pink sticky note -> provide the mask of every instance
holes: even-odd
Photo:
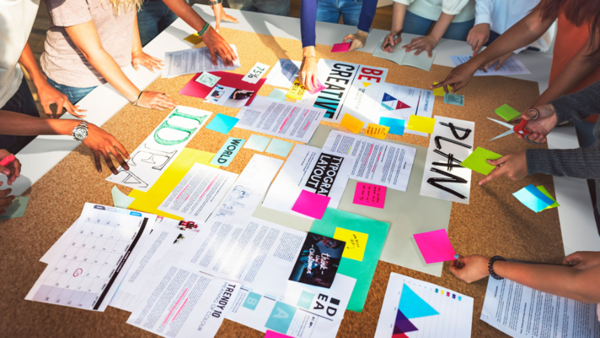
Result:
[[[331,52],[333,53],[342,52],[348,52],[349,49],[351,44],[352,43],[348,42],[346,43],[338,43],[333,45],[332,48]]]
[[[311,94],[315,94],[321,91],[326,88],[319,80],[317,80],[318,84],[318,88],[317,86],[316,90],[312,91],[307,88],[308,92]]]
[[[292,210],[299,213],[313,218],[320,219],[322,218],[325,211],[330,200],[330,197],[317,194],[304,190],[303,189],[300,195],[292,208]]]
[[[358,182],[356,188],[353,202],[354,204],[363,205],[371,207],[379,208],[383,209],[385,204],[386,191],[386,187],[377,185]]]
[[[293,338],[293,337],[276,332],[275,331],[267,330],[265,335],[264,338]]]
[[[445,229],[442,229],[434,231],[417,234],[413,235],[426,263],[428,264],[446,261],[453,260],[456,253],[451,244]]]

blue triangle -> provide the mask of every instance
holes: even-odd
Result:
[[[405,284],[404,283],[399,305],[399,309],[404,315],[407,319],[411,319],[435,315],[440,314],[432,307],[420,297]]]
[[[396,101],[399,100],[395,98],[387,93],[384,93],[384,95],[382,101]]]

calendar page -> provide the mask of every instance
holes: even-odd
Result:
[[[104,311],[109,303],[135,257],[153,226],[156,216],[139,212],[111,207],[86,203],[80,218],[71,227],[69,241],[61,241],[55,255],[26,297],[29,300],[79,308],[96,311]]]

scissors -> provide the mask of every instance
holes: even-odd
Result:
[[[525,129],[524,128],[528,121],[523,119],[522,119],[518,125],[514,126],[508,123],[491,118],[488,117],[488,119],[506,127],[511,129],[489,140],[492,141],[514,133],[518,134],[523,135],[527,142],[534,145],[542,144],[536,142],[530,141],[528,136],[532,133]],[[529,110],[536,110],[536,115],[532,120],[538,119],[539,113],[535,108]]]

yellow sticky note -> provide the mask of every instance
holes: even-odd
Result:
[[[216,168],[220,167],[208,164],[216,154],[189,148],[184,148],[180,155],[174,161],[147,192],[132,190],[128,197],[136,198],[127,208],[158,215],[178,220],[182,220],[183,218],[158,210],[159,206],[176,186],[196,162]]]
[[[545,210],[546,210],[558,207],[560,206],[558,203],[547,190],[544,186],[537,186],[538,191],[539,190],[545,195],[553,201],[555,202],[544,209]]]
[[[431,134],[433,131],[435,124],[435,119],[421,116],[411,115],[408,122],[407,129],[409,130]]]
[[[379,139],[385,139],[390,129],[390,127],[371,123],[369,123],[366,130],[365,135],[368,136]]]
[[[343,118],[340,124],[354,133],[359,133],[364,125],[364,122],[356,118],[351,115],[346,113]]]
[[[297,78],[288,92],[287,91],[286,97],[293,99],[300,100],[301,100],[303,96],[307,89],[303,86],[300,83],[298,79]]]
[[[350,230],[343,228],[338,227],[335,231],[333,238],[339,240],[344,241],[346,244],[342,256],[343,257],[359,261],[363,260],[365,250],[368,238],[368,234],[360,232]]]
[[[203,41],[201,37],[196,33],[194,33],[184,38],[184,40],[193,44],[194,45],[196,45],[202,42]]]
[[[435,88],[433,91],[434,96],[439,96],[443,97],[445,96],[445,92],[443,88],[444,87],[439,87],[441,88]],[[437,85],[438,83],[439,82],[434,82],[434,85]],[[452,89],[450,88],[452,87],[448,86],[449,89]]]

